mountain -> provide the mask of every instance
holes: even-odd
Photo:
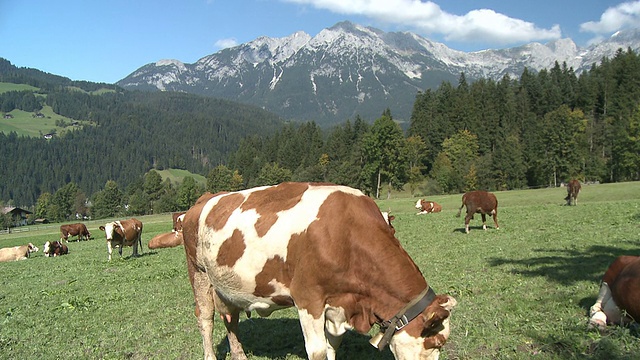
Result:
[[[313,37],[301,31],[284,38],[261,37],[253,41],[206,56],[191,65],[175,60],[163,60],[143,66],[116,84],[128,89],[177,91],[224,98],[259,106],[275,113],[286,119],[301,121],[313,120],[323,126],[342,122],[359,115],[368,122],[378,118],[387,107],[398,121],[408,121],[417,91],[438,87],[444,80],[457,84],[460,75],[463,71],[468,82],[480,78],[500,79],[506,74],[518,78],[525,67],[535,71],[554,66],[555,61],[564,62],[578,73],[599,62],[605,56],[611,58],[619,48],[638,51],[640,47],[640,29],[619,32],[603,42],[581,49],[570,39],[560,39],[546,44],[534,43],[507,49],[478,51],[469,53],[458,51],[410,32],[388,32],[343,21]]]

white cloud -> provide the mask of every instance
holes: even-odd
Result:
[[[442,34],[446,40],[465,42],[483,42],[503,45],[521,42],[542,41],[557,39],[561,37],[561,31],[559,25],[555,25],[548,29],[538,28],[532,23],[519,19],[512,18],[488,9],[473,10],[463,15],[450,14],[442,10],[439,5],[431,1],[407,0],[280,0],[287,2],[312,6],[345,15],[356,15],[369,17],[378,21],[401,25],[414,28],[418,31],[429,34]]]
[[[226,38],[228,39],[223,39],[217,40],[214,44],[216,48],[221,49],[229,48],[238,45],[237,39],[233,38]]]
[[[608,8],[601,16],[599,21],[594,21],[586,22],[580,25],[580,30],[583,32],[588,32],[600,35],[614,32],[627,27],[637,26],[640,22],[640,0],[622,3],[614,7]]]

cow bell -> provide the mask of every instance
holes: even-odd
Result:
[[[378,332],[377,334],[372,337],[369,341],[370,344],[377,349],[378,349],[379,344],[383,337],[384,333],[382,332]]]

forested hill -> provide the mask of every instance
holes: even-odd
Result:
[[[126,91],[113,85],[79,82],[33,69],[19,68],[0,58],[0,81],[31,85],[37,87],[36,91],[23,91],[22,98],[34,98],[39,107],[50,106],[56,114],[78,120],[89,121],[96,126],[86,126],[49,139],[18,136],[15,132],[0,134],[0,153],[3,159],[0,163],[0,202],[12,201],[15,206],[30,206],[35,204],[40,193],[53,192],[71,182],[77,184],[85,194],[91,194],[103,188],[108,180],[114,180],[123,188],[142,177],[151,168],[179,168],[202,174],[226,160],[245,136],[255,134],[271,134],[283,125],[277,116],[256,107],[243,105],[229,101],[178,93],[159,92],[155,93]],[[15,92],[0,93],[0,103],[3,107],[3,114],[12,111],[7,107],[21,110],[21,101],[13,101]],[[108,86],[112,91],[101,92],[95,91]]]

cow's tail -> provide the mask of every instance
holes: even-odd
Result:
[[[462,208],[465,206],[465,197],[463,196],[462,200],[462,204],[456,216],[456,217],[460,217]]]

